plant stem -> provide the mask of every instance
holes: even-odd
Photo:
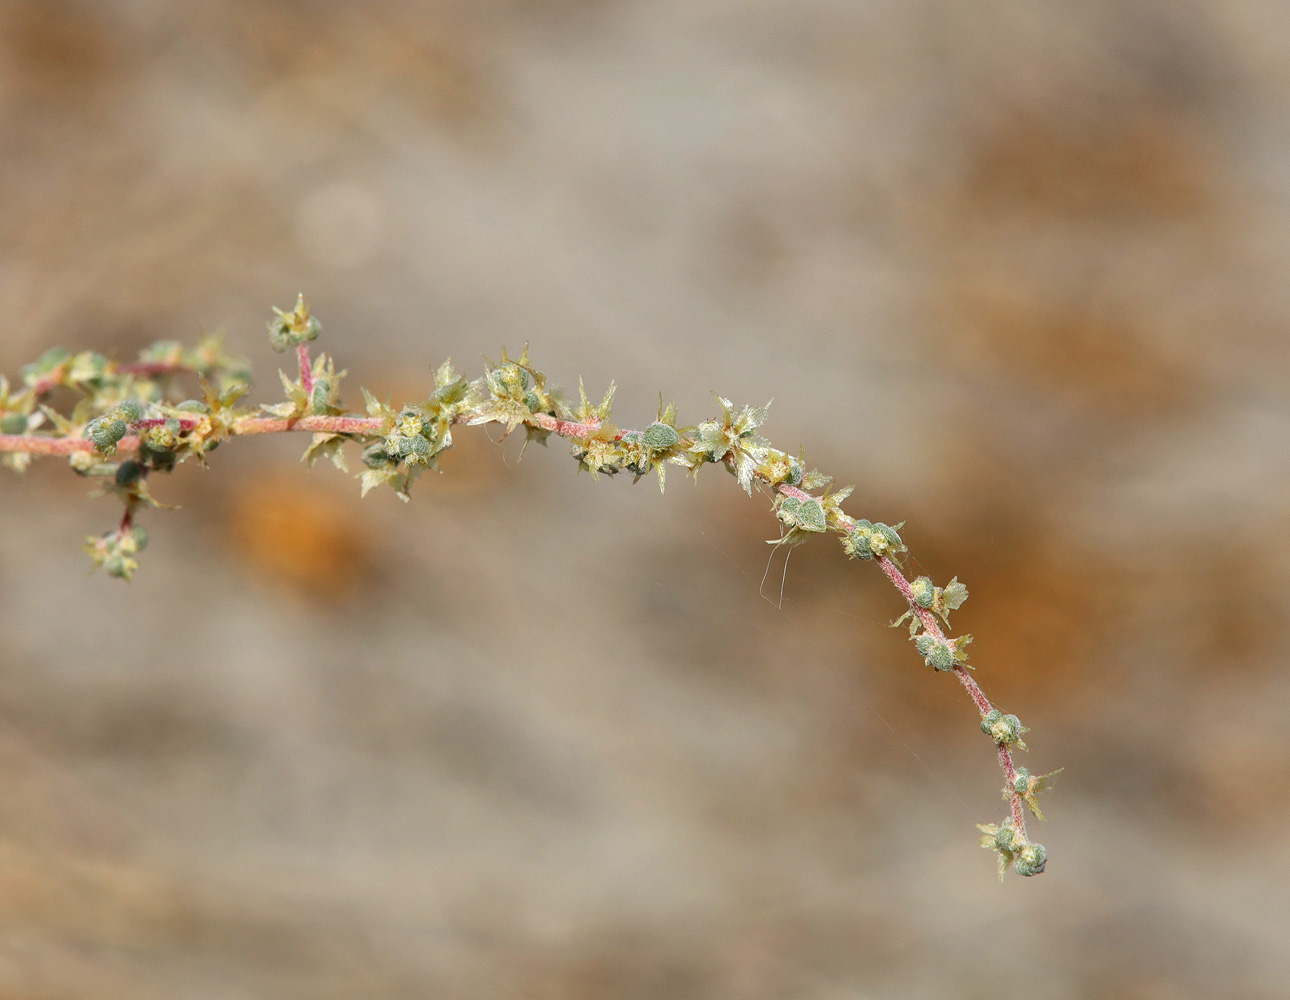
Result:
[[[918,605],[909,582],[898,567],[886,555],[878,558],[880,568],[906,599],[911,609],[918,617],[927,633],[944,642],[947,638],[932,612]],[[1022,844],[1028,841],[1025,823],[1023,799],[1014,786],[1017,774],[1010,748],[1000,742],[997,747],[1000,764],[1005,776],[1013,827]],[[983,718],[994,708],[965,667],[956,664],[952,670],[968,693]]]
[[[385,421],[378,417],[340,416],[311,416],[291,418],[248,416],[236,420],[224,432],[229,437],[291,432],[308,432],[375,437],[385,433]],[[94,450],[94,444],[89,439],[41,435],[0,435],[0,452],[23,452],[35,455],[66,455]],[[905,599],[927,633],[942,642],[949,642],[933,612],[918,605],[909,581],[890,558],[882,556],[877,559],[879,567]],[[1017,773],[1009,746],[999,743],[997,747],[998,758],[1006,779],[1013,827],[1021,843],[1027,842],[1023,800],[1014,787]],[[577,421],[560,418],[544,413],[534,413],[531,424],[564,438],[585,438],[594,435],[604,424],[599,418]],[[994,708],[963,665],[955,665],[951,670],[968,693],[983,718]],[[759,478],[760,482],[783,495],[800,501],[819,498],[786,483],[773,483]],[[310,393],[313,383],[307,348],[303,344],[298,347],[302,385]],[[117,443],[119,452],[133,452],[139,449],[139,436],[129,435]],[[829,525],[844,534],[849,526],[839,522]],[[474,414],[469,411],[457,417],[457,422],[467,422]],[[724,463],[733,471],[733,459],[728,455]],[[145,420],[137,426],[150,426],[160,421]],[[160,371],[180,370],[175,366],[160,366]],[[614,438],[621,439],[628,431],[619,429]],[[682,436],[681,443],[686,445],[691,440]],[[126,526],[132,512],[127,510]]]
[[[301,384],[307,399],[312,397],[314,382],[312,372],[312,367],[307,343],[300,343],[297,347],[297,354]]]

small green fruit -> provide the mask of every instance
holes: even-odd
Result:
[[[1034,843],[1027,843],[1018,853],[1013,867],[1017,874],[1028,877],[1043,873],[1046,863],[1046,850],[1042,844]]]
[[[656,421],[648,426],[642,433],[642,440],[645,446],[653,450],[663,450],[674,446],[679,442],[680,436],[676,429],[668,424]]]

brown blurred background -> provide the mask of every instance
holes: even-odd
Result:
[[[134,586],[86,576],[80,540],[116,516],[57,460],[0,484],[0,998],[32,998],[912,998],[1275,998],[1290,984],[1290,692],[1287,576],[1290,566],[1290,12],[1274,0],[894,0],[501,0],[347,3],[6,0],[0,4],[0,370],[11,374],[49,345],[98,349],[129,359],[146,342],[221,329],[259,373],[259,400],[277,396],[264,319],[305,291],[356,391],[416,397],[444,356],[477,373],[481,356],[531,340],[537,363],[566,387],[618,379],[621,420],[649,419],[661,390],[690,422],[714,409],[708,389],[751,403],[775,397],[768,434],[857,488],[852,512],[907,525],[913,571],[966,580],[973,597],[961,613],[986,692],[1032,727],[1029,766],[1067,769],[1047,802],[1048,873],[999,885],[972,825],[1002,816],[997,766],[959,686],[925,668],[889,622],[902,608],[880,576],[822,541],[793,555],[780,611],[758,594],[774,519],[717,470],[667,490],[575,476],[563,444],[527,452],[470,431],[407,505],[296,461],[302,440],[246,441],[155,486],[179,510],[145,517],[154,542]]]

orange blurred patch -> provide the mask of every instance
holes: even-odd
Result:
[[[315,596],[342,597],[360,583],[369,569],[368,545],[353,499],[348,501],[320,490],[316,480],[304,481],[301,474],[250,477],[238,486],[233,499],[231,531],[242,558],[260,573]]]
[[[1083,108],[1083,113],[1027,110],[1014,115],[987,132],[978,143],[966,193],[970,198],[995,205],[1004,204],[1049,214],[1075,216],[1132,214],[1166,216],[1188,215],[1204,209],[1213,198],[1209,170],[1193,136],[1178,114],[1154,108],[1142,107],[1105,113]]]
[[[966,283],[957,297],[960,322],[955,332],[959,347],[966,348],[978,362],[1002,368],[1071,403],[1114,416],[1141,417],[1179,412],[1197,397],[1197,379],[1153,345],[1152,340],[1124,310],[1092,293],[1081,301],[1070,301],[1046,288],[1033,275],[1017,272],[1004,282],[981,280]]]

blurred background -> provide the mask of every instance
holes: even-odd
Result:
[[[998,881],[975,824],[1003,817],[998,765],[960,688],[887,627],[903,609],[872,566],[848,563],[832,541],[797,550],[782,581],[765,541],[777,535],[765,496],[749,500],[719,471],[649,484],[577,476],[563,446],[461,435],[407,507],[388,492],[360,501],[353,479],[296,461],[305,441],[247,440],[153,488],[181,509],[144,516],[151,548],[132,587],[86,573],[82,537],[109,529],[117,518],[60,460],[0,477],[0,998],[1280,998],[1290,981],[1290,19],[1275,0],[473,0],[369,3],[6,0],[0,5],[0,371],[13,375],[46,347],[93,348],[130,360],[143,344],[220,330],[255,366],[258,402],[278,397],[263,324],[302,290],[325,326],[321,345],[350,370],[346,392],[419,399],[441,359],[477,375],[503,344],[592,395],[619,381],[616,415],[630,425],[675,399],[684,423],[716,409],[709,390],[743,402],[775,400],[767,433],[856,489],[855,516],[905,521],[913,574],[960,575],[973,594],[955,624],[978,637],[972,655],[984,688],[1032,728],[1024,764],[1065,770],[1036,830],[1050,869],[1040,878]]]

